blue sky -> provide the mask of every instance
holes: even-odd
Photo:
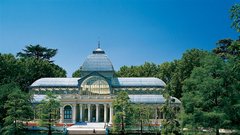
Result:
[[[46,47],[58,49],[58,54],[54,57],[55,63],[64,68],[70,77],[73,72],[78,69],[85,59],[97,46],[98,39],[101,41],[101,47],[107,54],[111,60],[116,70],[125,65],[138,65],[142,64],[146,61],[158,64],[180,58],[187,49],[196,48],[207,50],[211,50],[219,39],[230,38],[236,39],[238,35],[235,30],[230,28],[231,22],[229,15],[229,9],[235,3],[240,3],[240,0],[0,0],[0,53],[11,53],[15,54],[29,44],[39,44]]]

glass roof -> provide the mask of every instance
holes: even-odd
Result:
[[[81,78],[42,78],[37,80],[29,87],[60,87],[58,86],[67,87],[77,87],[78,85],[78,80]]]
[[[118,86],[121,87],[147,87],[151,86],[156,87],[164,87],[167,85],[160,79],[152,77],[147,77],[143,78],[137,77],[139,78],[135,77],[137,78],[118,78],[114,79],[113,84],[113,86],[118,87]]]
[[[165,87],[166,84],[161,80],[157,78],[115,78],[112,83],[112,86],[115,87]],[[78,87],[78,80],[81,78],[42,78],[37,80],[29,87]]]
[[[134,103],[150,104],[163,104],[165,102],[165,98],[161,95],[129,95],[130,101]],[[181,103],[180,100],[176,99],[178,98],[172,97],[170,98],[174,99],[174,102],[171,103],[179,104]]]
[[[110,60],[102,49],[98,48],[97,48],[93,53],[89,55],[82,65],[80,70],[83,71],[114,71],[113,65],[112,64]]]

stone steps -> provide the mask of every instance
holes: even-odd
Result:
[[[106,123],[91,123],[79,122],[81,123],[76,123],[76,124],[68,128],[67,129],[69,134],[71,135],[75,135],[79,134],[77,135],[86,134],[105,134],[105,131]]]

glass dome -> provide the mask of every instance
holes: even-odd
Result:
[[[83,71],[114,71],[113,65],[112,64],[110,60],[105,53],[101,48],[97,48],[97,49],[93,51],[93,53],[89,55],[82,65],[80,70]]]

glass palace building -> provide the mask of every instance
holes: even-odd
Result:
[[[122,91],[126,91],[129,95],[130,101],[134,104],[145,104],[157,107],[154,115],[160,119],[164,118],[164,114],[160,110],[159,108],[165,101],[164,97],[160,94],[164,89],[166,85],[163,81],[157,78],[151,77],[144,78],[140,77],[136,78],[137,77],[116,77],[114,73],[115,72],[112,64],[110,60],[102,49],[99,47],[91,53],[86,59],[82,65],[80,69],[81,75],[77,78],[42,78],[35,81],[30,87],[30,91],[34,93],[34,103],[38,103],[44,98],[46,93],[50,91],[58,96],[61,102],[60,113],[60,123],[92,122],[99,122],[112,123],[112,117],[114,114],[112,103],[118,92]],[[179,105],[180,101],[172,96],[175,102],[173,104]]]

